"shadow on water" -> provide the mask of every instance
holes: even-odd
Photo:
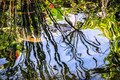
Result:
[[[31,2],[28,6],[27,2],[21,3],[21,9],[22,15],[18,15],[21,17],[21,21],[23,24],[21,27],[18,23],[19,28],[17,30],[17,26],[16,28],[12,27],[11,28],[6,30],[6,26],[4,30],[4,26],[0,31],[1,46],[0,51],[0,78],[4,80],[4,79],[8,79],[29,80],[50,80],[54,79],[65,80],[74,80],[78,79],[79,80],[83,79],[87,80],[92,79],[101,79],[105,78],[103,73],[109,73],[110,69],[106,64],[108,64],[104,59],[108,60],[107,57],[110,52],[109,47],[110,47],[109,42],[109,40],[103,36],[98,34],[102,34],[102,32],[98,30],[80,30],[75,28],[69,20],[65,17],[66,23],[67,21],[69,26],[70,32],[66,27],[66,31],[62,31],[65,29],[61,29],[64,27],[57,23],[57,21],[56,21],[51,13],[50,9],[46,7],[46,6],[42,0],[37,0],[36,4]],[[46,15],[50,17],[50,21],[51,19],[54,25],[48,25],[46,22]],[[44,11],[42,7],[44,7],[47,14],[44,14],[43,11]],[[27,13],[28,11],[31,12],[35,12],[33,13]],[[23,2],[23,0],[20,1]],[[12,23],[11,26],[13,26]],[[18,16],[17,14],[16,17]],[[32,30],[31,28],[32,25]],[[51,27],[52,26],[53,30]]]

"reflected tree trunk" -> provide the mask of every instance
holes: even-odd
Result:
[[[107,5],[109,1],[107,0],[101,0],[102,2],[102,8],[101,6],[102,14],[102,19],[104,19],[107,15],[106,11]]]
[[[23,25],[25,29],[25,33],[29,35],[33,35],[32,34],[30,27],[30,22],[28,12],[29,11],[28,8],[27,2],[24,2],[24,5],[21,7],[22,9],[21,8],[22,12]],[[21,1],[22,3],[22,0]]]

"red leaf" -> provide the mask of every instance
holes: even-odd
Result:
[[[15,56],[16,56],[16,58],[17,60],[19,56],[17,52]]]
[[[53,9],[54,7],[50,2],[50,8]]]

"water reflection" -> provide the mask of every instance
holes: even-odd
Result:
[[[68,31],[66,34],[62,34],[59,32],[57,32],[55,33],[48,30],[46,32],[42,32],[41,34],[41,38],[45,39],[44,40],[40,42],[30,42],[26,41],[21,45],[24,45],[24,49],[20,54],[19,58],[16,61],[13,67],[6,67],[0,71],[2,76],[1,77],[1,78],[5,79],[41,79],[45,80],[52,79],[63,79],[61,80],[67,79],[65,80],[74,79],[89,79],[93,77],[89,72],[89,70],[96,68],[98,68],[104,66],[104,59],[109,53],[109,40],[107,39],[103,36],[96,36],[103,33],[98,30],[86,30],[80,31],[76,30],[72,31]],[[88,34],[91,33],[91,35]]]
[[[56,12],[61,16],[65,17],[65,22],[66,20],[67,24],[59,24],[55,19],[56,16],[53,16],[50,9],[47,6],[44,1],[40,0],[37,0],[37,2],[32,2],[28,4],[26,0],[21,0],[21,4],[20,11],[23,14],[16,14],[15,13],[14,18],[20,16],[17,20],[16,18],[16,24],[14,20],[8,25],[10,29],[9,30],[6,26],[4,31],[3,28],[0,28],[0,39],[2,39],[0,46],[0,62],[1,60],[0,67],[0,79],[13,79],[34,80],[38,79],[42,80],[57,79],[63,80],[86,79],[98,79],[96,78],[102,79],[102,75],[101,74],[97,75],[99,73],[107,73],[104,71],[108,71],[109,67],[105,66],[104,59],[106,59],[109,53],[110,53],[109,49],[110,45],[109,44],[109,40],[104,37],[104,36],[98,34],[102,34],[103,33],[98,30],[80,30],[74,26],[71,22],[68,17],[66,17],[59,12],[61,11]],[[50,19],[53,23],[53,25],[48,25],[46,16],[50,18]],[[51,8],[53,9],[54,8],[52,4]],[[106,68],[101,68],[103,67],[108,67]]]

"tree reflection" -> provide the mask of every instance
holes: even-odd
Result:
[[[84,33],[83,31],[78,28],[77,28],[69,21],[68,17],[64,16],[64,15],[61,8],[61,10],[52,4],[51,0],[46,0],[46,2],[42,0],[29,1],[27,0],[20,0],[17,4],[17,0],[13,1],[2,1],[2,5],[4,5],[3,3],[9,2],[9,6],[15,6],[11,8],[6,7],[6,9],[1,9],[3,10],[2,15],[6,17],[10,16],[10,19],[9,19],[2,18],[3,21],[0,22],[2,25],[0,28],[0,39],[2,39],[0,46],[0,58],[6,58],[7,62],[4,64],[2,64],[2,69],[0,69],[0,78],[3,79],[31,79],[35,80],[38,79],[42,80],[57,79],[65,80],[84,79],[90,79],[94,78],[93,74],[99,73],[103,73],[101,77],[106,78],[106,73],[108,73],[107,75],[112,76],[108,74],[113,71],[110,70],[120,68],[117,66],[119,62],[118,58],[114,59],[116,57],[114,57],[112,61],[108,57],[105,59],[111,62],[109,66],[105,66],[101,64],[99,66],[99,60],[95,56],[102,54],[104,55],[106,50],[101,50],[101,45],[102,45],[96,37],[95,36],[94,41],[90,40]],[[60,20],[62,16],[63,17],[70,29],[70,31],[63,31],[63,26],[60,25],[57,21],[56,17]],[[55,34],[60,34],[58,35],[54,35],[54,32],[51,31],[52,26],[54,30],[55,29],[56,29]],[[60,15],[55,15],[52,12],[52,8],[57,10],[53,10],[53,12],[58,12],[56,13]],[[52,21],[53,25],[50,26],[48,23]],[[64,5],[63,4],[64,7],[67,3],[63,1]],[[69,5],[71,2],[65,7],[72,7]],[[87,65],[86,64],[89,59],[91,60]],[[6,13],[6,15],[4,15],[4,10]],[[18,58],[18,56],[16,56],[18,52],[19,58]],[[10,9],[10,12],[6,11]],[[15,12],[12,15],[11,12]],[[6,24],[8,26],[2,26]],[[115,64],[111,63],[115,61]],[[77,0],[75,3],[78,4]],[[106,67],[107,68],[100,68],[102,67]],[[47,17],[49,18],[47,21]],[[111,79],[114,78],[113,76]],[[117,57],[119,57],[118,54]],[[4,19],[6,20],[5,22]],[[96,54],[98,55],[93,55]]]
[[[61,39],[62,43],[65,43],[68,47],[68,53],[62,53],[69,55],[69,53],[71,53],[70,56],[72,56],[71,59],[67,59],[69,60],[69,62],[74,59],[76,61],[75,64],[75,70],[77,71],[72,72],[70,66],[67,65],[66,61],[62,60],[63,58],[59,55],[63,54],[59,52],[60,48],[57,46],[60,46],[60,42],[59,44],[55,39],[54,35],[48,30],[47,31],[45,27],[45,33],[43,33],[44,38],[46,42],[45,44],[44,41],[40,42],[25,42],[25,48],[24,46],[25,51],[24,53],[20,53],[25,57],[21,57],[23,58],[23,61],[14,67],[12,70],[16,69],[14,73],[13,71],[13,75],[8,76],[10,76],[14,79],[16,78],[11,76],[16,76],[17,78],[24,79],[44,79],[42,80],[51,79],[90,79],[90,76],[89,69],[88,69],[83,66],[84,62],[81,58],[78,52],[77,47],[78,49],[77,45],[79,44],[79,40],[80,41],[84,42],[85,47],[86,46],[88,47],[88,45],[86,45],[85,44],[88,44],[96,48],[97,43],[93,43],[92,41],[87,40],[87,39],[83,33],[82,31],[78,31],[76,30],[69,33],[71,34],[65,35],[63,35],[67,37],[65,38],[64,39],[62,35]],[[6,70],[9,72],[9,69]],[[71,36],[69,35],[74,34]],[[99,54],[99,51],[98,52]],[[54,63],[56,64],[53,64]]]

